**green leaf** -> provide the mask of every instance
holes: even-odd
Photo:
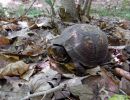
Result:
[[[52,0],[45,0],[45,2],[51,6],[53,5]]]
[[[35,8],[31,8],[29,12],[28,11],[27,16],[32,18],[37,17],[43,14],[44,12],[40,10]]]
[[[53,7],[54,5],[56,0],[51,0]]]
[[[19,16],[19,17],[24,14],[25,10],[25,6],[22,4],[21,4],[16,12],[17,12],[17,16]]]
[[[111,100],[130,100],[130,97],[126,95],[116,95],[118,94],[114,95],[110,98],[108,99]]]

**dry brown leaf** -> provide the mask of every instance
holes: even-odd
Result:
[[[31,77],[35,70],[36,69],[31,69],[29,70],[20,77],[23,79],[29,81],[30,77]]]
[[[11,63],[11,62],[15,62],[19,60],[19,57],[18,56],[14,56],[8,55],[0,54],[0,60],[4,60]]]
[[[123,21],[119,23],[119,26],[124,29],[130,29],[130,21]]]
[[[49,83],[51,83],[54,87],[58,85],[60,78],[61,80],[61,75],[59,74],[55,71],[51,69],[49,64],[45,64],[49,62],[45,62],[41,64],[42,68],[44,65],[44,69],[42,70],[43,71],[37,74],[33,77],[31,79],[29,83],[30,89],[32,93],[42,92],[48,90],[52,88]],[[38,96],[33,98],[31,99],[33,100],[41,100],[42,96]],[[49,97],[49,100],[51,100],[52,94],[50,94],[46,96],[45,100],[48,100]],[[55,78],[57,80],[52,80]]]
[[[17,23],[17,22],[16,18],[0,18],[0,21],[10,22],[11,24],[11,22],[16,23]]]
[[[128,79],[122,78],[120,82],[120,87],[123,91],[129,95],[130,95],[130,81],[126,80]]]
[[[115,88],[118,84],[119,86],[119,80],[116,79],[110,71],[109,73],[106,69],[102,68],[101,71],[102,69],[101,74],[101,76],[105,79],[107,80],[105,81],[109,81],[112,86],[113,83],[113,87],[115,84]]]
[[[30,56],[40,54],[43,52],[43,48],[39,46],[35,45],[28,45],[24,51],[21,53],[24,55],[29,55]]]
[[[26,38],[24,37],[28,38],[29,37],[27,33],[28,33],[27,30],[28,29],[23,29],[19,31],[14,31],[12,35],[11,33],[8,37],[7,35],[7,38],[10,39],[18,37],[22,37]]]
[[[50,82],[53,86],[57,86],[58,84],[56,81],[56,80],[49,79],[45,73],[41,73],[39,74],[35,75],[37,76],[33,76],[35,77],[31,79],[33,80],[31,80],[29,85],[30,87],[31,92],[34,93],[46,91],[52,88],[50,84],[49,84]],[[51,100],[51,98],[53,94],[53,93],[49,94],[45,97],[45,100],[49,100],[47,99]],[[42,96],[38,96],[33,98],[31,99],[33,100],[41,100]]]
[[[93,95],[93,91],[92,88],[87,85],[87,84],[84,85],[80,84],[82,85],[72,86],[70,89],[70,91],[73,95],[78,96],[79,96],[80,100],[92,100],[94,93]]]
[[[7,38],[3,36],[0,36],[0,45],[6,45],[10,44],[10,40]]]
[[[128,44],[130,43],[130,30],[126,30],[122,28],[117,26],[118,27],[114,27],[114,30],[109,30],[110,33],[112,33],[112,35],[109,35],[108,38],[110,44],[112,45],[116,45],[116,46]]]
[[[120,68],[115,68],[116,73],[121,76],[126,78],[126,79],[130,81],[130,72],[128,72]]]
[[[29,23],[28,21],[28,25],[30,30],[35,29],[39,28],[38,27],[36,23],[35,25],[35,22],[30,21]]]
[[[84,15],[82,17],[81,15],[82,22],[86,22],[84,23],[89,22],[90,22],[89,18]]]
[[[42,17],[42,18],[37,19],[36,24],[38,27],[51,27],[51,19],[46,17]]]
[[[130,30],[126,30],[119,27],[116,27],[116,31],[114,35],[123,40],[129,40],[130,38]]]
[[[17,56],[3,55],[5,54],[0,53],[0,68],[2,68],[6,66],[7,64],[15,62],[19,60],[19,57]]]
[[[34,74],[35,70],[36,64],[30,64],[29,66],[29,70],[22,75],[21,74],[21,79],[23,79],[27,81],[29,81],[31,76]]]
[[[99,75],[95,75],[91,76],[86,79],[85,79],[82,81],[83,85],[87,85],[89,88],[87,89],[83,88],[87,91],[88,91],[85,95],[83,100],[105,100],[107,99],[103,99],[101,98],[106,98],[114,94],[114,93],[113,92],[116,92],[118,91],[118,81],[115,79],[114,78],[109,72],[104,69],[101,69],[101,76]],[[82,94],[79,96],[83,96]],[[82,93],[82,88],[81,91]],[[112,91],[113,91],[112,93],[111,91]],[[86,99],[87,98],[89,99]]]
[[[2,28],[4,30],[14,30],[12,31],[17,30],[21,28],[17,25],[12,23],[11,24],[3,25]]]
[[[4,78],[4,76],[20,76],[26,72],[27,70],[28,72],[29,67],[30,66],[22,61],[18,61],[18,62],[8,64],[6,67],[0,69],[0,78]]]

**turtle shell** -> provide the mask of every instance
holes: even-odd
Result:
[[[65,29],[60,36],[53,40],[52,43],[55,44],[62,45],[64,47],[68,54],[73,60],[74,61],[78,62],[83,65],[91,68],[91,66],[96,66],[104,62],[108,53],[108,42],[106,34],[102,31],[96,26],[91,25],[87,24],[77,24],[72,26],[71,26]]]

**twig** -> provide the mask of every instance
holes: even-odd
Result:
[[[38,92],[25,97],[22,99],[20,100],[25,100],[30,98],[42,95],[43,95],[47,94],[45,95],[52,93],[63,89],[70,86],[70,84],[68,82],[70,81],[66,81],[66,82],[59,85],[49,90],[41,92]],[[88,76],[80,77],[75,77],[78,78],[81,80],[82,80],[89,77],[91,75],[86,75]],[[72,80],[73,80],[73,79],[72,78]]]
[[[117,49],[121,50],[125,48],[126,46],[127,45],[124,45],[120,46],[108,46],[109,49]]]
[[[33,5],[36,1],[37,0],[34,0],[27,10],[25,11],[27,12],[22,13],[24,14],[19,17],[15,19],[17,20],[14,20],[10,22],[4,24],[0,24],[0,26],[5,25],[12,23],[16,21],[19,21],[22,16],[26,15]]]
[[[18,92],[12,91],[0,90],[0,93],[9,93],[22,94],[27,94],[27,92],[20,92],[16,91]]]
[[[117,92],[107,89],[105,89],[106,91],[111,92],[118,95],[121,95],[121,93]]]
[[[20,100],[26,100],[30,98],[42,95],[46,94],[46,95],[57,91],[62,89],[65,88],[66,84],[62,84],[60,85],[55,87],[49,90],[41,92],[35,93],[25,97],[22,99]]]
[[[31,8],[37,0],[34,0],[30,6],[22,16],[26,15]]]
[[[47,94],[45,93],[41,100],[44,100]]]

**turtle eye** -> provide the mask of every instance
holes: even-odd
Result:
[[[61,63],[67,63],[70,59],[70,58],[66,51],[64,47],[60,45],[55,44],[51,46],[48,48],[48,56],[54,60]]]

